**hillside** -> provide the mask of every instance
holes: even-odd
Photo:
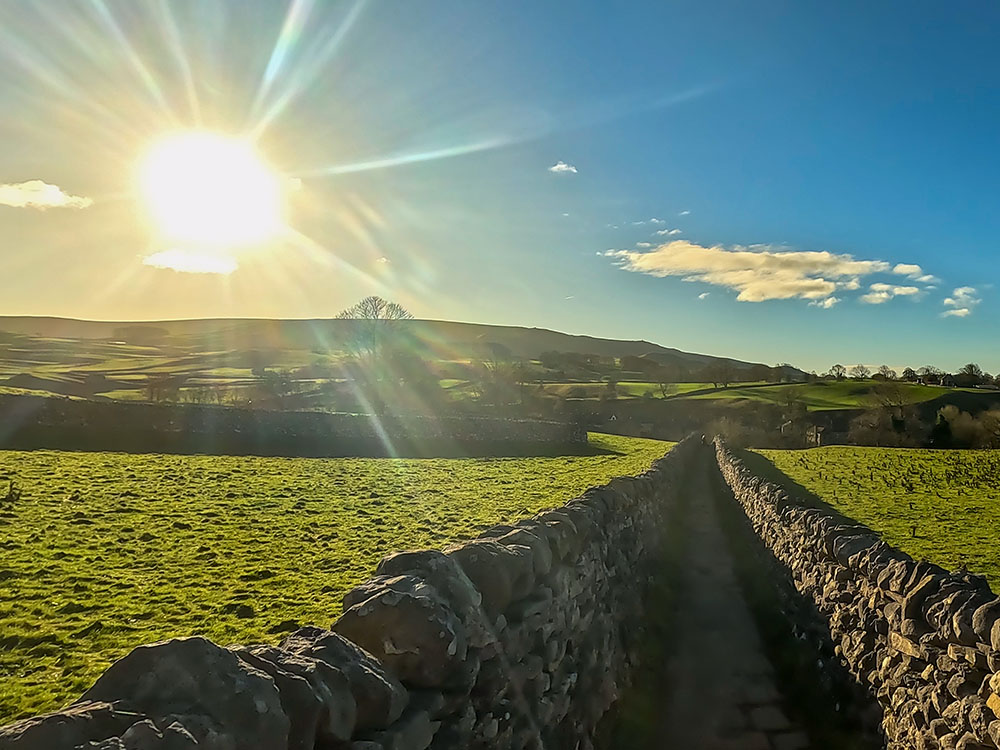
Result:
[[[262,319],[202,319],[138,322],[116,321],[88,321],[64,318],[0,316],[0,331],[44,338],[108,340],[127,338],[128,343],[142,344],[143,340],[169,337],[170,345],[196,347],[203,351],[267,349],[286,350],[324,351],[340,346],[351,337],[353,322],[348,320],[316,319],[286,320]],[[545,329],[430,320],[410,320],[401,324],[416,348],[431,359],[462,360],[482,358],[497,344],[519,359],[535,359],[547,351],[588,354],[604,357],[647,356],[661,363],[692,368],[715,364],[727,364],[736,369],[750,368],[754,363],[716,356],[686,352],[645,341],[630,341],[569,334]],[[805,373],[788,367],[792,376]]]

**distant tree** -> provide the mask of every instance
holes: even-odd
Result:
[[[881,376],[883,380],[889,381],[893,381],[897,379],[897,372],[884,364],[878,368],[877,374]]]
[[[862,364],[858,364],[850,369],[850,376],[857,380],[861,380],[869,378],[871,374],[870,368]]]
[[[956,384],[964,387],[968,387],[981,385],[984,381],[984,374],[982,369],[977,363],[968,363],[961,368],[956,376]]]
[[[922,381],[926,384],[930,384],[935,385],[940,384],[944,372],[935,366],[930,365],[926,365],[921,367],[916,371]]]
[[[917,372],[911,367],[906,367],[903,371],[902,376],[902,380],[909,382],[915,382],[918,378]]]
[[[376,360],[386,347],[391,346],[399,325],[400,321],[412,319],[412,315],[400,305],[377,296],[369,296],[338,314],[337,319],[355,321],[355,326],[347,345],[360,359]]]
[[[847,369],[843,365],[838,363],[832,366],[829,373],[834,379],[838,380],[842,380],[846,377],[847,373]]]

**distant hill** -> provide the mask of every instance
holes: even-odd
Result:
[[[166,339],[173,345],[193,345],[213,349],[279,349],[328,350],[340,346],[350,338],[354,323],[349,320],[317,319],[200,319],[139,322],[129,321],[90,321],[52,317],[0,316],[0,331],[49,338],[113,340],[123,338],[133,343]],[[401,323],[412,341],[429,355],[439,359],[480,359],[498,344],[517,358],[536,359],[544,352],[582,353],[608,357],[647,356],[663,364],[672,364],[692,368],[725,362],[739,370],[757,364],[739,360],[687,352],[641,340],[629,341],[568,334],[546,329],[428,320],[410,320]],[[789,367],[787,375],[794,377],[806,375],[803,371]]]

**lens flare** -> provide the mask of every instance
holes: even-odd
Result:
[[[250,143],[243,140],[209,132],[189,132],[170,136],[156,143],[141,162],[139,174],[140,189],[153,223],[166,240],[209,248],[229,248],[259,244],[278,235],[283,226],[283,199],[280,179],[256,153]]]

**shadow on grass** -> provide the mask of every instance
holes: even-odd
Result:
[[[828,514],[841,524],[853,526],[864,526],[860,522],[841,513],[821,499],[805,487],[778,469],[770,460],[758,453],[745,449],[733,449],[733,453],[739,458],[754,475],[761,477],[783,488],[793,498],[801,502],[803,506],[820,510]]]

